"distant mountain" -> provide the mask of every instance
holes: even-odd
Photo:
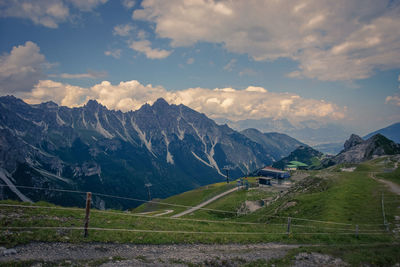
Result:
[[[333,155],[335,155],[339,153],[343,148],[343,142],[339,142],[337,143],[330,143],[320,144],[312,146],[313,148],[326,154]]]
[[[320,152],[308,146],[301,146],[297,148],[297,149],[290,153],[290,155],[276,162],[272,165],[274,168],[283,169],[291,162],[289,161],[298,161],[306,164],[310,166],[310,167],[319,165],[320,163],[321,158],[323,157],[323,153]]]
[[[374,135],[378,134],[378,133],[383,135],[387,138],[397,143],[400,143],[400,122],[396,123],[395,123],[389,126],[378,130],[366,135],[362,138],[367,139],[373,136]]]
[[[277,161],[286,156],[295,149],[300,146],[305,145],[305,144],[285,134],[278,133],[274,132],[268,133],[262,133],[256,129],[251,128],[239,132],[244,135],[253,141],[263,146],[266,151],[270,151],[270,155]]]
[[[236,122],[221,118],[216,120],[217,123],[225,123],[234,129],[240,131],[249,128],[255,128],[262,132],[277,132],[286,134],[300,141],[312,146],[321,144],[336,143],[343,143],[350,134],[351,132],[343,126],[338,124],[318,122],[314,120],[308,120],[299,122],[294,125],[286,119],[273,119],[269,118],[240,120]]]
[[[326,167],[342,163],[359,163],[371,159],[375,156],[389,155],[400,154],[400,145],[380,134],[375,135],[366,140],[364,140],[360,137],[354,134],[344,143],[344,149],[337,155],[333,157],[327,159],[322,162],[322,166]]]
[[[84,107],[72,108],[59,106],[53,102],[30,105],[12,96],[0,97],[0,183],[12,185],[97,192],[105,194],[142,199],[147,199],[145,184],[151,183],[152,196],[162,198],[198,187],[198,186],[225,180],[223,166],[230,166],[230,176],[237,177],[253,170],[272,163],[276,158],[264,146],[233,130],[225,125],[219,125],[205,116],[183,105],[169,105],[164,99],[159,99],[151,106],[147,104],[136,111],[125,112],[110,110],[91,99]],[[84,202],[84,195],[46,190],[32,190],[9,187],[3,191],[2,197],[38,200],[46,200],[57,204],[82,206]],[[99,208],[125,208],[137,206],[142,203],[119,199],[114,199],[94,195],[94,205]]]

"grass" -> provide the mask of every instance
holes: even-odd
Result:
[[[393,182],[400,185],[400,168],[398,168],[393,171],[394,172],[381,173],[376,176],[379,178],[381,178],[392,181]]]
[[[161,202],[159,203],[175,204],[187,206],[194,206],[203,202],[215,196],[232,188],[236,185],[236,182],[232,182],[228,184],[226,182],[222,182],[205,186],[186,192],[173,196],[163,200],[154,200]],[[167,205],[152,203],[145,203],[132,211],[137,213],[144,212],[149,212],[153,211],[158,213],[167,209],[172,209],[175,211],[168,215],[173,215],[181,212],[187,209],[184,207],[179,207]]]
[[[384,231],[382,214],[381,195],[385,194],[385,211],[387,220],[393,224],[395,217],[400,215],[399,203],[391,200],[400,198],[390,192],[380,183],[369,176],[370,172],[381,172],[376,176],[387,179],[398,179],[398,169],[391,173],[385,172],[389,165],[393,167],[393,162],[384,158],[380,158],[358,165],[355,172],[341,172],[337,167],[319,171],[307,171],[308,177],[295,183],[289,191],[281,193],[258,189],[242,190],[230,194],[210,204],[206,208],[228,211],[232,213],[201,210],[185,216],[183,220],[164,217],[138,216],[138,212],[164,210],[171,207],[161,205],[147,206],[143,205],[131,212],[111,211],[104,212],[92,209],[89,227],[138,230],[173,231],[179,232],[138,232],[89,230],[89,238],[83,238],[82,229],[44,229],[4,230],[0,236],[0,246],[10,247],[34,241],[52,242],[56,241],[77,243],[88,242],[101,242],[151,244],[198,243],[241,243],[276,242],[319,245],[294,250],[293,254],[302,251],[318,251],[340,257],[353,265],[365,262],[380,265],[389,265],[399,261],[400,250],[398,246],[380,244],[392,244],[399,241],[399,237],[389,232],[366,232],[368,231]],[[6,207],[0,205],[0,227],[33,227],[37,226],[60,227],[83,227],[84,209],[65,209],[43,202],[33,204],[44,208]],[[192,206],[202,202],[237,185],[233,182],[229,184],[220,183],[204,187],[162,200],[163,203],[169,203]],[[276,200],[252,213],[236,215],[236,211],[247,200],[253,201],[276,198]],[[285,265],[293,259],[290,255],[285,258],[271,262],[253,262],[251,266],[270,264]],[[1,200],[0,204],[23,205],[29,207],[30,204]],[[288,217],[292,217],[290,235],[286,235]],[[359,237],[355,235],[355,224],[359,225]],[[186,209],[173,207],[175,214]],[[329,221],[342,224],[326,224],[317,221]],[[260,224],[235,224],[235,222],[251,222]],[[219,223],[192,220],[217,220]],[[254,183],[256,178],[250,177],[249,182]],[[230,232],[243,232],[243,234],[231,234]],[[316,221],[299,220],[303,218]],[[202,233],[184,233],[181,231]],[[229,232],[224,235],[219,232]]]

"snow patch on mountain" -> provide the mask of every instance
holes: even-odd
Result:
[[[105,129],[103,127],[99,119],[98,112],[97,112],[94,114],[97,122],[96,123],[96,128],[95,126],[96,131],[103,135],[105,137],[110,139],[114,137],[115,136],[110,133]]]
[[[151,154],[156,157],[156,156],[152,150],[151,137],[148,142],[146,138],[146,133],[142,132],[141,130],[135,122],[134,121],[132,116],[131,119],[131,123],[136,132],[137,132],[140,139],[146,147]]]
[[[15,186],[7,176],[7,171],[1,168],[0,169],[0,179],[3,180],[4,183],[7,184],[9,189],[13,192],[24,202],[28,202],[33,203],[32,200],[31,200],[18,190]]]
[[[164,130],[161,131],[161,132],[164,137],[164,141],[166,145],[167,154],[166,159],[167,163],[174,164],[174,161],[172,155],[169,151],[169,143],[170,143]]]

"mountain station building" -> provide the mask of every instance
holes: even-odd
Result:
[[[264,168],[259,170],[257,174],[258,176],[270,178],[281,179],[290,178],[290,175],[288,171],[284,171],[271,167],[264,167]]]
[[[292,170],[302,170],[307,169],[308,165],[302,162],[296,161],[290,161],[288,165],[285,166],[285,170],[289,171]]]

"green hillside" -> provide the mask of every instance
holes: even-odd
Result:
[[[0,201],[0,227],[6,234],[0,235],[0,246],[11,247],[15,245],[34,241],[87,242],[108,242],[148,244],[195,243],[245,243],[276,242],[304,244],[293,252],[306,251],[318,251],[341,257],[348,262],[356,265],[373,262],[378,265],[390,265],[400,261],[399,235],[400,197],[391,192],[374,177],[398,180],[397,157],[382,157],[362,164],[341,165],[318,171],[300,171],[294,172],[289,184],[275,184],[270,187],[256,187],[256,177],[248,178],[250,186],[249,190],[242,189],[229,194],[194,212],[179,218],[170,218],[175,214],[200,203],[234,187],[237,182],[212,184],[165,199],[143,205],[129,212],[92,210],[90,220],[89,238],[83,238],[82,233],[84,209],[65,208],[44,203],[29,204],[7,201]],[[382,214],[382,194],[388,230],[386,228]],[[174,211],[161,216],[154,216],[168,209]],[[284,265],[290,258],[285,258],[275,263]],[[287,235],[288,217],[291,217],[290,232]],[[252,211],[253,206],[259,208]],[[355,234],[358,226],[358,236]]]

